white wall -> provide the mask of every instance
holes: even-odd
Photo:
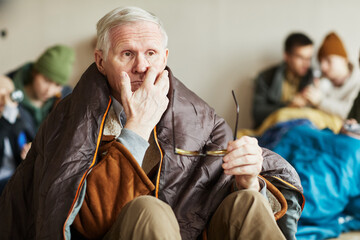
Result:
[[[359,53],[360,33],[358,26],[360,19],[360,1],[356,0],[254,0],[250,1],[240,0],[183,0],[179,1],[163,0],[154,1],[140,0],[102,0],[0,0],[0,30],[7,29],[8,35],[4,38],[0,38],[0,74],[3,74],[27,61],[35,60],[47,46],[58,43],[68,44],[76,50],[77,58],[71,82],[74,85],[88,65],[93,62],[92,41],[95,35],[95,24],[106,13],[116,7],[130,5],[141,7],[158,15],[164,23],[169,36],[169,65],[178,78],[215,108],[219,115],[223,116],[232,127],[234,123],[234,106],[231,95],[231,89],[235,90],[240,105],[241,113],[239,128],[252,127],[252,121],[250,113],[253,88],[253,79],[260,70],[281,60],[283,41],[287,34],[293,31],[304,31],[315,41],[316,50],[328,31],[335,30],[343,40],[351,60],[356,61]]]

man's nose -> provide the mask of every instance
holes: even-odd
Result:
[[[146,72],[148,68],[150,65],[148,61],[144,55],[140,54],[136,57],[133,68],[133,73],[142,73]]]

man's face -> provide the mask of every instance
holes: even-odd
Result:
[[[320,64],[321,70],[323,75],[327,78],[336,86],[341,86],[344,82],[345,79],[342,77],[344,72],[346,72],[346,68],[348,68],[348,62],[345,58],[338,55],[329,55],[320,59]]]
[[[293,48],[292,52],[290,53],[285,53],[285,61],[287,64],[289,68],[289,70],[297,76],[301,77],[305,76],[309,69],[311,65],[311,61],[313,54],[313,47],[312,45],[308,45],[306,46],[300,46]]]
[[[34,75],[34,80],[33,78],[32,86],[34,94],[34,97],[38,100],[44,102],[60,93],[62,89],[62,86],[52,81],[43,75],[43,74],[38,73]]]
[[[163,36],[157,24],[145,21],[141,21],[118,26],[110,30],[109,35],[111,45],[106,59],[104,59],[101,51],[97,50],[95,52],[95,57],[98,68],[104,75],[106,75],[114,94],[119,95],[120,85],[120,75],[123,70],[129,75],[131,82],[131,90],[134,92],[140,87],[144,80],[145,75],[149,67],[154,68],[158,74],[162,72],[167,65],[168,49],[165,48],[163,40]]]

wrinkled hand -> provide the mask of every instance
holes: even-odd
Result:
[[[226,175],[234,175],[238,190],[239,189],[253,189],[259,192],[260,188],[258,176],[262,168],[263,159],[262,154],[262,149],[258,144],[257,139],[251,137],[245,136],[241,138],[234,141],[230,141],[227,148],[228,152],[223,159],[224,162],[222,166]]]
[[[314,106],[318,106],[322,99],[322,93],[320,89],[314,86],[308,86],[304,91],[304,97]]]
[[[121,85],[121,102],[124,108],[125,113],[127,117],[127,121],[124,127],[133,131],[145,139],[148,140],[152,130],[159,121],[168,106],[169,100],[167,96],[169,89],[169,82],[168,71],[165,70],[157,76],[157,72],[153,68],[149,68],[146,73],[144,83],[134,92],[131,91],[131,84],[129,76],[126,72],[122,72],[120,87]]]

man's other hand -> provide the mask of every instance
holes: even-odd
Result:
[[[260,190],[260,184],[259,186],[258,176],[262,168],[263,159],[262,154],[262,150],[258,143],[257,139],[252,137],[245,136],[241,138],[234,141],[230,141],[227,148],[228,152],[223,159],[224,162],[222,166],[226,175],[234,175],[236,183],[238,189],[252,189],[258,191]]]

